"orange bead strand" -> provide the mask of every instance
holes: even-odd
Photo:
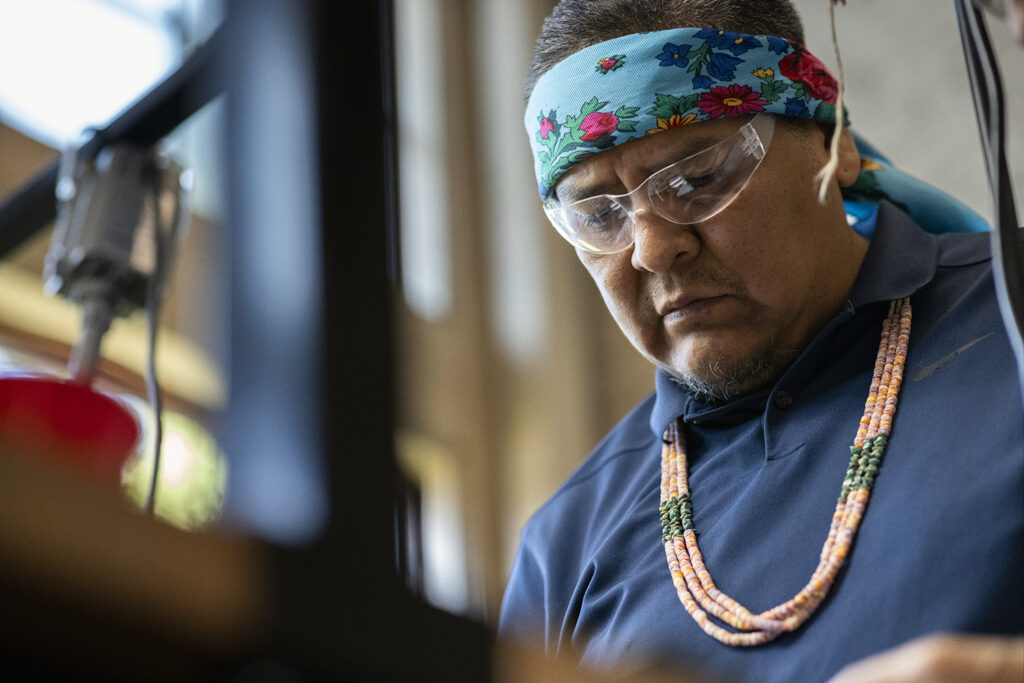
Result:
[[[703,631],[720,642],[734,646],[756,646],[770,641],[782,634],[796,630],[810,618],[829,592],[849,553],[863,515],[888,442],[907,355],[912,315],[909,298],[891,302],[883,327],[868,396],[851,451],[850,464],[817,566],[807,584],[792,599],[759,614],[754,614],[717,588],[699,550],[696,530],[693,524],[681,419],[670,424],[663,438],[660,513],[663,526],[663,539],[671,577],[681,604]],[[712,617],[725,625],[715,624]]]

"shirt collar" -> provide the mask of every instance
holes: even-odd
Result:
[[[856,309],[871,303],[908,297],[932,280],[937,266],[939,251],[937,236],[924,231],[907,215],[885,200],[879,203],[878,220],[863,262],[850,294],[849,300]]]
[[[848,317],[862,306],[909,296],[931,281],[937,267],[939,248],[936,236],[925,232],[907,215],[883,199],[880,203],[877,223],[859,272],[850,293],[848,306],[838,314]],[[659,438],[669,423],[681,415],[687,422],[724,418],[731,422],[762,412],[771,388],[767,388],[721,403],[712,403],[701,400],[659,368],[656,378],[656,400],[650,418],[650,429]]]

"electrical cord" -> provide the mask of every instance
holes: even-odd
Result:
[[[154,421],[154,443],[153,466],[144,508],[146,515],[154,516],[162,452],[163,433],[162,418],[162,393],[158,382],[156,368],[156,345],[158,333],[159,312],[161,307],[164,283],[167,273],[167,264],[183,217],[182,202],[176,200],[174,214],[166,229],[161,219],[162,176],[154,166],[152,172],[154,270],[147,284],[146,307],[148,342],[146,377],[147,396],[153,411]]]
[[[993,275],[999,307],[1016,360],[1020,390],[1024,398],[1024,254],[1022,250],[1019,226],[1005,151],[1005,109],[1001,77],[981,10],[968,4],[968,0],[954,0],[960,32],[972,93],[989,183],[993,196],[994,224],[990,233]]]

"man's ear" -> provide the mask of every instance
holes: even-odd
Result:
[[[836,179],[841,187],[847,187],[853,184],[856,180],[861,168],[859,153],[856,148],[854,140],[849,128],[844,126],[840,134],[839,151],[839,163],[836,173]],[[826,155],[830,154],[834,125],[817,122],[823,134]]]

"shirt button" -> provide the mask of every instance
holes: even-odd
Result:
[[[782,409],[787,409],[791,407],[793,403],[793,397],[789,392],[783,390],[777,391],[774,396],[774,403],[777,408]]]

